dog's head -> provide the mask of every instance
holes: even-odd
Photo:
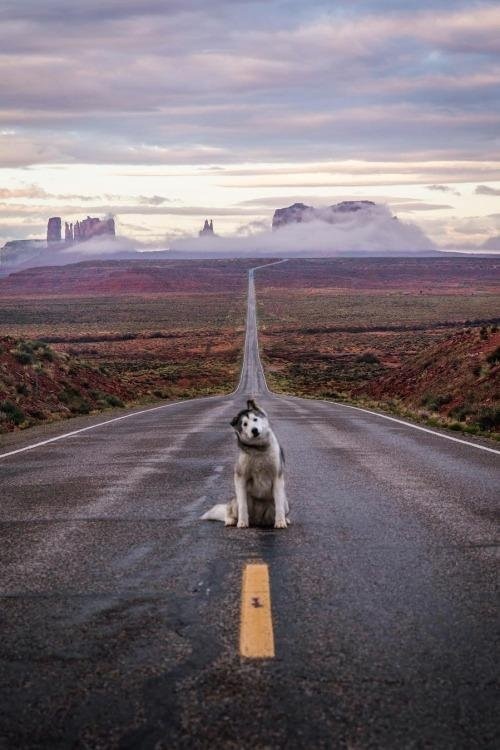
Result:
[[[231,424],[241,441],[248,444],[261,444],[266,441],[269,431],[269,424],[267,416],[264,410],[256,404],[255,400],[251,399],[247,401],[247,408],[240,411],[232,420]]]

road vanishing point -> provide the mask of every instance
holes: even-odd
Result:
[[[499,744],[497,647],[498,627],[497,595],[499,451],[485,442],[472,442],[345,405],[276,395],[268,390],[259,356],[253,269],[249,274],[247,327],[241,379],[235,393],[128,412],[117,418],[91,417],[74,420],[75,428],[57,424],[15,435],[0,450],[0,595],[0,748],[115,748],[168,749],[377,748],[497,748]],[[251,395],[264,406],[285,449],[292,525],[286,530],[237,529],[198,520],[206,508],[231,498],[236,445],[229,421]]]

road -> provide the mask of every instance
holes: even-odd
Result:
[[[258,354],[253,278],[250,272],[245,356],[239,387],[233,395],[173,404],[105,423],[102,415],[85,421],[85,431],[64,437],[69,425],[61,425],[44,441],[24,433],[0,453],[1,501],[0,592],[2,596],[0,654],[0,748],[318,748],[498,748],[497,673],[494,650],[498,633],[496,583],[499,453],[338,404],[275,396],[268,391]],[[227,529],[221,524],[198,521],[203,510],[231,496],[235,442],[228,422],[250,394],[265,406],[285,449],[292,524],[287,530]],[[275,657],[264,659],[241,658],[239,651],[241,580],[245,564],[266,562],[270,576]]]

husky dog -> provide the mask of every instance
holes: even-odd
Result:
[[[277,528],[286,528],[289,521],[288,517],[289,507],[285,492],[284,479],[284,454],[275,435],[271,429],[265,411],[256,404],[254,400],[248,400],[246,409],[241,410],[231,422],[236,434],[239,451],[234,473],[234,478],[236,497],[227,504],[217,504],[200,518],[207,520],[217,520],[224,521],[226,526],[236,526],[244,529],[250,526],[273,526]]]

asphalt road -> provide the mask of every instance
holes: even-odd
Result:
[[[496,651],[498,628],[496,583],[499,453],[340,405],[273,396],[267,389],[258,356],[252,273],[245,356],[239,389],[232,395],[169,405],[97,426],[103,416],[85,421],[85,431],[24,451],[42,438],[23,433],[0,452],[0,597],[0,748],[395,748],[493,748],[499,745]],[[229,421],[249,395],[257,396],[268,411],[287,455],[287,485],[293,524],[286,530],[240,530],[197,519],[212,504],[230,498],[235,445]],[[269,565],[276,656],[272,660],[241,659],[238,648],[242,568],[253,559]],[[70,429],[66,423],[42,437],[52,440]]]

